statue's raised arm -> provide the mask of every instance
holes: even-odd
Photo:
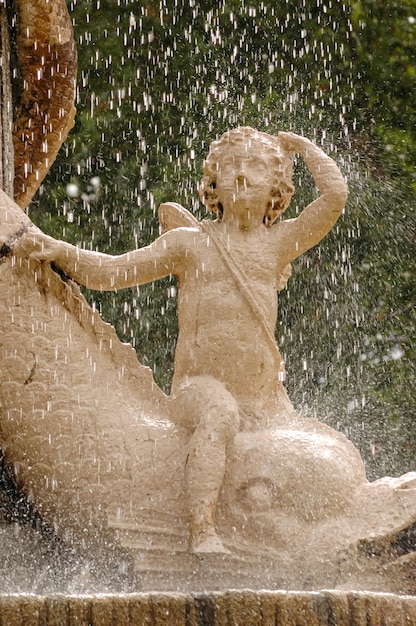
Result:
[[[293,260],[318,243],[332,228],[344,209],[347,197],[347,186],[343,176],[336,163],[317,146],[308,139],[293,133],[282,132],[278,133],[278,140],[285,152],[291,154],[299,154],[303,157],[319,191],[319,197],[308,205],[297,218],[286,220],[280,223],[282,238],[281,246],[287,262]]]

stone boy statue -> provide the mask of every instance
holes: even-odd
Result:
[[[178,317],[179,329],[170,403],[172,420],[188,429],[191,434],[185,473],[185,481],[190,510],[190,532],[191,550],[196,553],[228,552],[216,532],[216,508],[224,476],[228,446],[239,430],[257,430],[271,427],[294,410],[283,386],[284,366],[274,339],[277,310],[277,290],[290,262],[320,241],[336,222],[345,205],[347,188],[338,167],[322,150],[307,139],[292,133],[280,132],[277,138],[244,126],[226,133],[212,144],[205,164],[200,196],[208,209],[217,213],[217,220],[197,222],[178,205],[161,205],[161,218],[178,226],[168,230],[149,246],[116,256],[84,250],[40,234],[28,234],[20,240],[28,255],[45,262],[52,262],[75,281],[91,289],[117,290],[143,284],[173,274],[177,276],[179,285]],[[301,154],[315,181],[320,194],[296,219],[276,221],[289,204],[293,191],[291,154]]]

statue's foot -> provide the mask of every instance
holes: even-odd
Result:
[[[191,543],[191,552],[198,555],[209,554],[232,554],[223,544],[221,540],[218,536],[213,529],[209,529],[209,530],[203,533],[199,533],[197,537],[194,537]]]

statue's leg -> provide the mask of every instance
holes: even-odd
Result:
[[[175,421],[193,430],[190,441],[185,470],[185,481],[190,507],[190,540],[191,550],[195,553],[228,552],[217,535],[215,528],[216,507],[225,472],[227,446],[233,439],[238,431],[239,423],[239,413],[237,403],[221,382],[210,376],[193,377],[180,386],[173,398],[172,403]]]

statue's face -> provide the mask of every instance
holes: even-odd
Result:
[[[233,218],[238,220],[240,226],[262,224],[267,207],[271,203],[272,174],[270,166],[266,158],[257,152],[255,144],[248,151],[245,146],[230,146],[228,152],[221,156],[218,163],[218,172],[216,186],[216,191],[219,201],[223,205],[224,214],[223,219]]]

